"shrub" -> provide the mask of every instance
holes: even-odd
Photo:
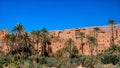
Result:
[[[95,56],[88,56],[84,62],[84,66],[88,68],[94,68],[94,64],[95,65],[97,61]]]
[[[40,57],[35,60],[38,60],[39,64],[46,64],[47,62],[46,57]]]
[[[0,64],[2,65],[6,63],[10,63],[11,59],[11,57],[10,56],[6,57],[0,58]]]
[[[107,54],[103,54],[102,57],[101,61],[103,64],[107,64],[111,63],[110,57],[111,56]]]
[[[57,66],[58,62],[59,61],[55,58],[46,58],[47,62],[47,66],[52,67],[53,67]]]
[[[120,58],[116,55],[110,54],[104,54],[103,53],[102,58],[101,60],[103,64],[108,64],[112,63],[114,65],[118,63]]]
[[[120,61],[116,64],[119,66],[120,66]]]
[[[85,55],[77,55],[79,56],[75,57],[77,65],[81,65],[80,64],[83,66],[85,66],[85,60],[89,57]]]
[[[111,55],[111,61],[113,65],[117,64],[119,61],[119,57],[116,55]]]
[[[102,63],[99,59],[94,66],[96,68],[104,68]]]

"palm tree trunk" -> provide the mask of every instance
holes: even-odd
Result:
[[[94,48],[91,44],[90,47],[90,51],[92,57],[93,53]]]
[[[81,44],[82,54],[84,54],[83,51],[83,45],[84,47],[83,42],[83,38],[81,38]]]
[[[38,49],[38,45],[39,43],[37,41],[37,53],[39,50]]]
[[[50,54],[50,46],[48,44],[48,57]]]
[[[9,48],[8,44],[7,46],[8,52],[10,51]]]
[[[111,25],[112,31],[112,44],[114,44],[114,25]]]
[[[98,54],[98,50],[97,52],[98,48],[98,44],[96,46],[97,55]],[[98,32],[96,35],[96,39],[98,40]],[[96,42],[98,43],[98,41]]]
[[[82,43],[82,55],[83,53],[84,55],[83,50],[84,45]]]
[[[46,43],[44,43],[42,47],[42,56],[45,56],[46,48]]]

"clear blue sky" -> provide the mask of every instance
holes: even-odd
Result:
[[[117,21],[116,22],[118,25],[120,22],[120,0],[0,0],[0,29],[4,28],[8,28],[10,32],[12,30],[14,25],[15,25],[19,22],[24,25],[24,26],[27,31],[31,31],[37,29],[42,29],[40,28],[45,27],[49,30],[62,30],[70,28],[76,28],[92,26],[97,26],[108,25],[108,21],[109,19],[113,19]]]

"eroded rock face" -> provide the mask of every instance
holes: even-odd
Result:
[[[93,29],[95,27],[89,27],[87,28],[81,28],[67,29],[63,31],[55,30],[57,31],[50,31],[49,34],[52,42],[50,46],[51,46],[52,50],[53,54],[54,53],[58,50],[65,46],[65,42],[68,38],[72,38],[74,41],[76,47],[77,45],[77,47],[79,51],[80,54],[81,52],[81,42],[79,37],[78,39],[78,33],[83,32],[85,33],[85,36],[91,35],[89,36],[95,36],[95,33]],[[108,48],[110,46],[111,40],[111,27],[109,26],[103,26],[98,28],[102,29],[101,30],[98,34],[97,41],[98,39],[98,44],[97,48],[95,45],[94,49],[93,54],[104,52],[104,50]],[[118,41],[120,40],[120,25],[116,25],[114,29],[114,34],[115,42],[116,44],[120,44]],[[83,52],[85,55],[89,55],[90,53],[89,44],[88,46],[87,39],[85,38],[83,38],[84,47]],[[6,30],[2,30],[0,33],[0,40],[1,40],[4,35],[8,33]],[[5,43],[4,45],[0,42],[0,46],[1,45],[3,46],[3,50],[6,51]],[[36,47],[38,46],[34,45],[36,49]],[[40,48],[39,46],[39,50],[41,50]]]

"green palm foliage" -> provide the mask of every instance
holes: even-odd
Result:
[[[34,49],[32,45],[31,44],[31,40],[27,32],[24,32],[22,36],[21,43],[22,41],[20,48],[22,49],[21,52],[26,54],[23,55],[27,54],[25,55],[30,55],[35,52],[32,50]],[[32,53],[32,51],[33,51],[33,52]]]
[[[85,33],[83,32],[81,32],[78,34],[81,41],[81,47],[80,47],[82,50],[82,55],[83,53],[83,49],[84,45],[83,40],[85,37]]]
[[[23,24],[22,26],[19,22],[17,25],[15,25],[12,31],[15,36],[14,38],[15,40],[14,45],[13,45],[15,53],[19,54],[17,53],[19,53],[19,49],[21,46],[22,40],[21,42],[22,38],[22,34],[24,31],[24,29]],[[13,52],[13,51],[12,50],[12,52]]]
[[[96,39],[98,39],[98,35],[100,31],[100,28],[99,27],[95,27],[94,30],[95,35],[94,35]],[[98,49],[98,45],[96,45],[96,51]],[[98,54],[98,51],[97,52]]]
[[[99,34],[100,28],[99,27],[95,27],[94,30],[95,36],[97,39],[98,36],[98,32]]]
[[[57,59],[59,59],[60,62],[58,66],[60,66],[64,64],[66,65],[64,66],[68,65],[69,68],[72,68],[71,64],[72,66],[71,58],[73,58],[78,54],[78,50],[76,46],[75,45],[74,41],[70,38],[66,40],[65,45],[62,49],[58,50],[55,55]],[[68,63],[68,61],[69,61],[69,62]]]
[[[24,31],[23,24],[22,26],[19,22],[16,26],[15,25],[12,31],[18,36],[22,34],[21,33]]]
[[[111,30],[112,32],[111,36],[112,34],[111,40],[112,40],[111,44],[114,44],[114,30],[115,24],[115,20],[111,19],[109,21],[110,26],[111,24]]]
[[[68,41],[65,42],[65,46],[61,49],[56,52],[56,57],[60,58],[61,60],[64,56],[64,58],[68,58],[66,57],[71,58],[77,55],[78,54],[78,50],[76,46],[75,45],[74,41],[70,38],[66,40]]]
[[[92,36],[87,36],[87,42],[89,45],[91,55],[93,55],[92,52],[93,54],[94,46],[98,44],[97,41],[98,40],[94,37]]]
[[[32,40],[34,44],[35,42],[37,46],[37,50],[38,50],[38,46],[40,42],[40,31],[38,30],[33,31],[31,32],[32,36]]]
[[[109,49],[106,50],[105,53],[113,54],[120,55],[120,46],[116,44],[112,44]]]
[[[18,47],[14,44],[16,44],[16,36],[14,34],[10,34],[10,39],[11,51],[16,48]]]
[[[78,54],[78,50],[76,46],[75,45],[74,41],[70,38],[66,41],[65,46],[66,46],[65,49],[68,53],[69,51],[70,57],[72,57]]]
[[[3,37],[3,41],[8,45],[11,45],[9,46],[10,50],[10,52],[9,50],[10,54],[16,55],[15,54],[18,56],[19,55],[20,56],[24,55],[25,56],[31,55],[32,51],[31,50],[35,49],[30,45],[32,45],[31,42],[31,38],[30,38],[28,33],[24,31],[23,26],[20,24],[18,24],[14,27],[13,32],[12,34],[7,34]]]
[[[51,43],[51,38],[50,40],[49,34],[46,28],[43,28],[41,31],[40,38],[41,36],[41,38],[40,42],[42,46],[42,56],[49,56],[49,53],[50,49],[49,51]],[[47,44],[48,46],[48,50],[46,50]]]

